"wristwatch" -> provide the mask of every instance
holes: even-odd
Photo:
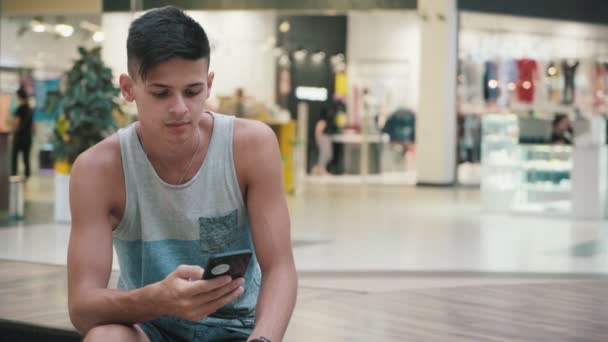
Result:
[[[265,337],[258,337],[252,340],[249,340],[249,342],[271,342],[271,340]]]

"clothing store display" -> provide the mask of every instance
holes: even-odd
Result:
[[[547,98],[549,102],[555,103],[559,103],[561,99],[561,67],[557,64],[552,61],[550,61],[546,69],[547,85]]]
[[[536,78],[537,66],[536,61],[529,59],[521,59],[517,61],[519,76],[519,80],[517,86],[517,90],[518,98],[520,102],[528,103],[532,103],[534,100],[534,89],[535,91],[534,83]]]
[[[604,79],[605,85],[605,90],[606,88],[608,92],[608,62],[604,62],[602,63],[604,67],[604,68],[607,72],[606,78]]]
[[[491,102],[497,99],[499,94],[498,81],[498,68],[497,64],[491,61],[485,61],[485,68],[483,80],[484,84],[483,86],[484,92],[484,98],[487,102]]]
[[[562,63],[562,68],[564,76],[564,80],[563,103],[566,104],[573,104],[575,100],[575,79],[576,71],[579,65],[579,61],[574,61],[564,60]]]
[[[608,79],[608,69],[606,64],[599,62],[595,62],[593,67],[592,78],[592,86],[593,108],[600,111],[602,107],[605,103],[605,99],[607,91],[607,86],[606,82]]]
[[[499,90],[499,97],[497,101],[498,106],[503,107],[507,107],[511,104],[514,91],[515,91],[518,78],[517,62],[513,59],[504,59],[500,64],[498,72],[499,76],[498,82]]]

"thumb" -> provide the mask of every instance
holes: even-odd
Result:
[[[189,279],[201,280],[204,271],[203,268],[197,265],[182,265],[178,266],[174,273],[177,277],[188,280]]]

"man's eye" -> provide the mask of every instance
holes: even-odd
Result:
[[[185,93],[186,96],[190,97],[194,97],[198,95],[202,92],[201,90],[197,91],[191,91],[187,90]]]
[[[153,96],[157,98],[164,98],[168,96],[170,94],[167,92],[163,92],[159,93],[152,93]]]

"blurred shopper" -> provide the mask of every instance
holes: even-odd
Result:
[[[320,117],[315,126],[315,140],[318,150],[318,156],[317,163],[312,170],[314,175],[329,175],[327,168],[327,166],[333,157],[333,144],[331,135],[334,133],[333,130],[335,119],[335,109],[331,106],[322,109]]]
[[[27,94],[24,88],[19,88],[16,93],[18,102],[18,106],[14,114],[14,138],[12,150],[11,167],[11,175],[17,175],[18,165],[18,156],[21,152],[25,171],[25,176],[26,180],[31,176],[30,160],[30,154],[33,137],[33,113],[30,107]]]
[[[399,108],[388,117],[382,129],[382,132],[389,134],[391,144],[392,143],[400,143],[405,145],[415,143],[415,114],[410,110],[403,108]]]
[[[235,106],[234,113],[237,117],[241,118],[246,116],[247,113],[246,110],[244,91],[242,88],[237,88],[235,94]]]
[[[573,130],[569,119],[567,115],[563,114],[557,114],[554,119],[552,126],[552,130],[551,141],[552,144],[572,144],[573,140]]]

